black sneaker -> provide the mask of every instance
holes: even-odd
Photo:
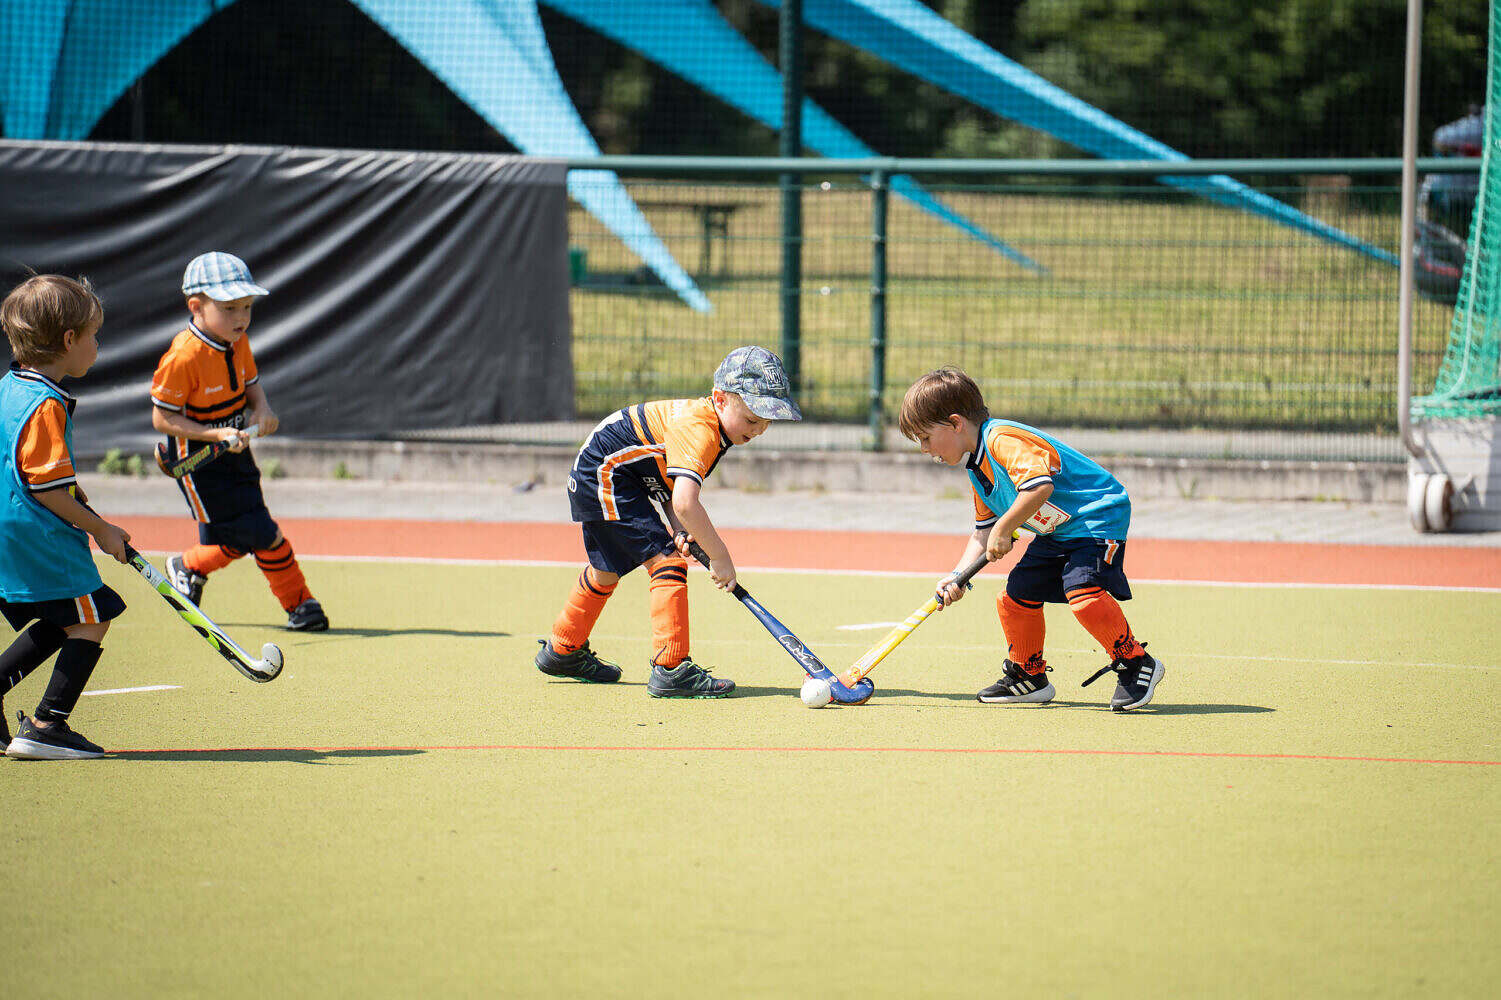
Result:
[[[601,659],[590,647],[588,643],[571,653],[561,654],[554,651],[548,639],[538,639],[541,647],[533,662],[541,672],[550,676],[575,678],[592,683],[612,683],[619,680],[621,671],[618,665]]]
[[[18,731],[9,744],[5,754],[14,759],[47,760],[86,759],[102,757],[104,753],[103,749],[71,729],[65,721],[55,721],[46,729],[38,728],[33,720],[18,712]]]
[[[0,754],[3,754],[8,748],[11,738],[10,731],[4,714],[3,701],[3,696],[0,696]]]
[[[977,700],[984,703],[1012,704],[1029,703],[1045,703],[1051,701],[1055,695],[1055,689],[1045,675],[1051,668],[1044,665],[1041,671],[1034,674],[1026,672],[1021,666],[1008,659],[1004,661],[1004,674],[997,682],[977,693]]]
[[[714,678],[709,671],[685,657],[675,668],[667,669],[653,662],[647,688],[651,697],[707,698],[718,698],[728,696],[736,688],[733,680]]]
[[[317,599],[309,598],[298,605],[288,613],[288,618],[284,628],[289,630],[302,631],[326,631],[329,627],[329,621]]]
[[[1121,712],[1132,710],[1146,705],[1151,701],[1155,688],[1165,673],[1164,664],[1150,654],[1144,652],[1136,657],[1115,661],[1098,671],[1083,683],[1085,687],[1107,672],[1114,671],[1118,676],[1117,686],[1111,700],[1111,711]]]
[[[207,581],[206,577],[187,568],[181,556],[171,556],[166,561],[166,575],[174,590],[196,605],[200,605],[204,586]]]

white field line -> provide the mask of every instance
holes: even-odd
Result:
[[[1489,587],[1344,583],[1274,582],[1219,581],[1213,580],[1171,580],[1131,577],[1131,583],[1169,586],[1218,587],[1265,589],[1342,589],[1492,593],[1501,593],[1501,588]],[[579,568],[583,561],[483,559],[325,555],[305,555],[298,553],[299,560],[319,561],[427,564],[453,566]],[[936,581],[945,574],[930,572],[835,569],[787,568],[748,566],[737,568],[740,572],[856,576],[924,579]],[[175,550],[171,552],[149,552],[150,556],[178,554]],[[985,580],[1003,581],[1004,576],[988,576]],[[695,565],[694,572],[702,570]]]
[[[143,692],[149,692],[182,689],[180,685],[153,685],[147,686],[114,689],[96,690],[91,691],[87,690],[83,692],[83,696],[99,696]]]

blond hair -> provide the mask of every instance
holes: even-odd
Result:
[[[0,305],[0,321],[16,361],[29,366],[48,363],[65,352],[64,333],[69,330],[79,333],[102,322],[103,314],[102,302],[86,278],[73,279],[58,275],[38,275],[34,274],[11,291]]]
[[[921,376],[909,387],[902,404],[899,421],[900,430],[907,438],[915,441],[926,428],[946,422],[950,415],[957,414],[977,425],[983,424],[990,416],[979,387],[972,378],[956,367],[946,366]]]

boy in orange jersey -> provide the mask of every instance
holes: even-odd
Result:
[[[291,546],[267,510],[260,485],[260,472],[248,448],[247,428],[257,426],[260,437],[276,432],[278,419],[268,403],[246,333],[255,299],[269,292],[254,282],[243,260],[217,250],[192,259],[185,271],[182,289],[191,318],[159,362],[151,388],[153,428],[167,435],[168,459],[186,456],[192,442],[231,441],[230,451],[178,480],[178,487],[198,523],[199,544],[167,560],[167,574],[175,589],[198,604],[208,575],[251,552],[287,616],[286,629],[321,632],[330,625],[320,603],[311,594]]]
[[[740,347],[730,353],[716,370],[711,397],[649,402],[624,408],[596,425],[578,454],[568,484],[572,519],[580,523],[589,560],[534,663],[545,674],[606,684],[620,679],[620,667],[601,658],[589,647],[589,635],[621,576],[644,564],[649,574],[653,652],[647,690],[652,697],[719,698],[732,693],[734,681],[715,677],[690,659],[686,561],[688,543],[696,539],[710,558],[710,577],[719,589],[734,590],[737,570],[699,498],[702,485],[729,447],[747,443],[764,432],[773,420],[801,420],[779,357],[762,347]],[[671,527],[664,525],[655,505],[660,504]],[[688,534],[680,544],[673,541],[679,530]]]
[[[82,759],[102,756],[104,750],[70,728],[68,720],[102,653],[102,642],[111,622],[126,609],[121,597],[102,581],[88,546],[90,534],[101,550],[124,564],[129,534],[91,511],[76,482],[72,453],[72,414],[76,400],[60,387],[64,377],[81,378],[97,359],[97,335],[103,320],[103,307],[88,283],[55,275],[34,275],[15,288],[0,305],[0,320],[16,361],[0,380],[0,614],[21,634],[0,656],[0,750],[20,759]],[[57,657],[50,682],[31,720],[18,712],[19,728],[13,741],[4,720],[3,695],[55,653]]]
[[[975,527],[954,572],[937,583],[940,607],[963,598],[952,577],[984,552],[996,561],[1013,548],[1013,532],[1022,527],[1035,534],[1019,562],[1007,576],[1006,592],[996,602],[1008,647],[1002,678],[976,695],[981,702],[999,704],[1044,703],[1055,697],[1043,652],[1045,603],[1068,603],[1075,617],[1111,657],[1111,663],[1083,682],[1087,685],[1110,670],[1118,674],[1111,710],[1128,711],[1148,704],[1163,673],[1163,665],[1134,636],[1118,602],[1132,598],[1123,568],[1131,507],[1125,487],[1099,464],[1035,428],[990,416],[978,385],[960,370],[945,367],[922,376],[907,391],[900,414],[900,430],[937,461],[967,470],[974,492]]]

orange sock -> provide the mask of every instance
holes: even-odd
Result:
[[[651,662],[669,669],[675,667],[689,655],[689,627],[686,561],[680,558],[663,559],[650,573],[650,607],[654,654]]]
[[[234,560],[244,556],[244,552],[219,545],[206,545],[198,544],[186,550],[183,555],[183,564],[188,570],[205,576],[228,565]]]
[[[280,544],[273,549],[257,550],[255,556],[257,564],[267,579],[274,595],[286,611],[290,611],[312,597],[289,542],[284,537]]]
[[[1022,601],[1012,598],[1008,593],[1004,593],[996,600],[1003,631],[1008,641],[1008,659],[1022,666],[1026,672],[1034,674],[1043,672],[1047,666],[1042,654],[1045,635],[1045,620],[1041,602]]]
[[[1086,587],[1071,592],[1067,595],[1074,615],[1088,632],[1096,639],[1113,660],[1127,659],[1143,654],[1143,649],[1134,636],[1119,604],[1113,596],[1098,587]]]
[[[608,599],[618,585],[618,581],[607,586],[600,585],[590,567],[586,566],[576,582],[569,598],[552,629],[552,649],[559,654],[571,653],[586,644],[594,626]]]

